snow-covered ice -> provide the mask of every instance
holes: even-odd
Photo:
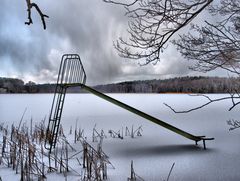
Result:
[[[205,135],[216,139],[212,141],[207,141],[207,150],[203,150],[202,142],[196,147],[194,142],[163,128],[127,111],[90,94],[67,94],[62,120],[62,124],[67,134],[71,125],[75,126],[76,119],[78,119],[78,126],[84,129],[90,143],[91,141],[92,130],[95,124],[98,130],[103,129],[108,136],[103,142],[103,150],[109,156],[112,163],[117,169],[108,169],[108,176],[109,180],[117,181],[126,180],[130,175],[130,163],[133,159],[136,173],[147,181],[156,181],[166,179],[171,166],[175,161],[175,165],[170,180],[184,181],[209,180],[240,180],[240,174],[239,170],[240,162],[240,130],[228,131],[229,127],[226,122],[228,119],[239,119],[239,106],[230,112],[227,110],[231,104],[231,101],[218,102],[199,110],[186,114],[176,114],[163,105],[164,102],[169,104],[178,110],[185,110],[201,104],[206,99],[198,97],[193,97],[183,94],[109,94],[113,97],[138,109],[156,117],[194,135]],[[18,124],[23,112],[26,107],[27,111],[24,117],[24,121],[30,122],[31,116],[34,121],[39,121],[49,114],[53,95],[47,94],[22,94],[6,95],[2,94],[0,97],[0,122],[14,123]],[[143,129],[143,136],[134,138],[127,137],[123,139],[110,138],[107,133],[109,129],[120,130],[127,125],[130,129],[133,124],[135,128],[142,125]],[[4,181],[9,179],[15,173],[7,168],[0,168],[0,174]],[[56,178],[64,180],[64,177],[60,177],[56,175],[48,176],[48,180],[55,180]],[[209,95],[215,97],[225,96],[220,94]]]

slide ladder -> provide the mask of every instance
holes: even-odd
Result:
[[[52,148],[55,148],[57,139],[59,132],[60,121],[61,119],[63,108],[66,92],[68,87],[64,85],[77,83],[81,82],[81,83],[85,84],[86,80],[86,75],[82,65],[80,59],[79,55],[75,54],[65,54],[67,55],[63,55],[62,60],[60,66],[57,82],[51,109],[46,134],[47,137],[45,141],[45,148],[49,150],[50,150],[51,153]]]
[[[59,125],[61,118],[63,106],[65,95],[67,88],[74,87],[80,87],[86,91],[91,93],[105,100],[125,109],[154,123],[189,139],[195,141],[196,145],[199,141],[203,141],[204,149],[206,149],[205,140],[212,140],[215,138],[208,138],[204,136],[196,136],[189,133],[180,129],[161,120],[143,112],[137,109],[119,101],[96,90],[86,85],[85,86],[86,80],[86,75],[79,56],[75,54],[66,54],[68,55],[63,55],[59,71],[58,79],[51,110],[47,132],[48,138],[45,143],[45,147],[51,151],[53,146],[53,149],[56,144],[57,136],[59,129]],[[54,107],[56,109],[53,111]]]

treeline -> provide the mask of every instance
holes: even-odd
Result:
[[[198,76],[190,77],[186,77],[172,78],[171,79],[157,80],[131,81],[112,84],[94,86],[94,88],[102,92],[107,93],[219,93],[240,92],[240,78],[231,78],[209,77]],[[55,90],[55,84],[36,84],[33,82],[29,82],[25,84],[22,80],[18,79],[4,78],[0,78],[0,93],[53,93]],[[84,92],[77,88],[72,88],[67,91],[73,93],[80,93]]]
[[[24,85],[24,81],[20,80],[21,79],[5,78],[1,78],[0,76],[0,93],[15,93],[22,92],[22,89]]]
[[[153,80],[137,81],[123,82],[115,84],[101,85],[94,87],[102,92],[115,93],[119,92],[130,93],[223,93],[236,92],[240,92],[240,83],[239,85],[240,78],[228,78],[212,77],[208,77],[198,76],[192,77],[186,76],[188,77],[183,77],[175,78],[160,80]]]
[[[10,78],[4,78],[0,77],[0,93],[53,93],[55,90],[55,84],[37,84],[33,82],[29,81],[28,83],[24,83],[24,81],[20,79]]]

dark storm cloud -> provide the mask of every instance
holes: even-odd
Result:
[[[22,71],[22,72],[32,70],[30,69],[39,70],[45,67],[49,67],[49,63],[46,58],[47,51],[46,47],[43,48],[39,47],[39,44],[37,44],[31,40],[31,42],[24,42],[24,40],[19,39],[16,37],[12,38],[10,37],[8,38],[0,36],[0,58],[4,60],[4,58],[8,58],[8,62],[9,61],[15,66],[17,70]],[[39,65],[39,60],[43,61]]]
[[[92,84],[104,83],[113,81],[117,77],[121,74],[121,63],[118,56],[114,54],[113,49],[112,42],[114,38],[113,35],[116,31],[114,28],[124,23],[124,18],[122,18],[124,13],[121,9],[111,7],[101,1],[97,0],[92,0],[91,3],[88,1],[79,1],[72,0],[68,1],[61,1],[51,11],[52,15],[50,16],[54,17],[54,21],[49,25],[49,31],[56,36],[60,38],[68,39],[71,43],[71,47],[77,52],[79,53],[82,58],[83,63],[87,72],[89,82]],[[60,14],[59,12],[66,12]]]
[[[44,0],[40,1],[36,0],[43,12],[47,14],[50,18],[46,20],[47,26],[47,30],[43,30],[40,18],[37,13],[33,13],[33,25],[29,26],[24,25],[27,16],[25,0],[16,1],[2,0],[0,8],[0,63],[9,62],[15,71],[14,75],[21,75],[26,80],[32,80],[40,82],[51,82],[56,80],[57,71],[62,54],[67,53],[79,53],[87,74],[89,84],[99,84],[115,82],[127,80],[140,79],[157,78],[185,74],[189,73],[186,64],[181,62],[179,54],[172,48],[168,48],[162,59],[162,62],[155,66],[150,65],[143,67],[139,67],[137,63],[133,63],[119,58],[113,47],[113,41],[125,32],[127,20],[124,16],[124,9],[119,7],[104,3],[100,0],[59,0],[55,1]],[[0,67],[0,77],[6,75],[8,71],[6,67]]]

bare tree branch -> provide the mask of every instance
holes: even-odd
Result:
[[[131,6],[138,2],[140,0],[134,0],[134,1],[129,3],[119,2],[114,1],[110,0],[103,0],[104,2],[109,3],[120,5],[129,7],[130,6]]]
[[[202,94],[190,94],[190,96],[196,96],[200,97],[198,96],[204,97],[207,101],[206,103],[202,104],[201,105],[187,110],[179,111],[178,111],[171,106],[166,103],[164,103],[164,105],[171,109],[174,113],[187,113],[200,109],[209,105],[209,104],[221,101],[228,100],[232,100],[232,104],[228,110],[229,111],[230,111],[234,108],[239,104],[240,104],[240,99],[239,94],[235,93],[231,94],[229,94],[229,96],[219,98],[215,99],[213,99],[206,95]]]
[[[50,17],[42,13],[41,9],[40,9],[36,3],[32,3],[31,0],[26,0],[27,5],[28,17],[28,21],[24,23],[27,25],[33,24],[33,23],[31,15],[31,11],[33,7],[35,8],[39,15],[40,15],[44,30],[45,28],[46,30],[46,25],[45,18],[49,18]]]
[[[135,60],[144,60],[143,66],[151,62],[156,64],[160,59],[160,55],[172,37],[190,22],[205,9],[209,11],[215,17],[220,20],[212,24],[206,20],[205,25],[201,26],[193,24],[188,34],[182,34],[178,40],[173,40],[172,43],[176,45],[178,49],[184,57],[195,62],[195,65],[190,67],[192,69],[197,71],[206,72],[211,71],[217,68],[221,68],[235,74],[240,75],[240,2],[235,0],[225,0],[217,1],[214,5],[212,0],[193,0],[189,1],[181,0],[134,0],[130,1],[110,0],[102,0],[105,2],[114,4],[124,6],[126,10],[126,14],[129,18],[128,33],[129,39],[120,37],[118,41],[115,42],[114,46],[121,57],[128,58]]]
[[[126,10],[126,14],[129,18],[128,32],[129,36],[128,40],[126,40],[121,37],[114,45],[118,52],[121,57],[128,58],[136,60],[144,60],[145,64],[158,62],[160,59],[160,55],[165,48],[171,37],[184,27],[190,22],[210,4],[214,0],[193,0],[189,1],[181,0],[134,0],[128,4],[121,1],[114,0],[102,0],[105,2],[111,3],[124,6]]]
[[[210,13],[214,15],[221,16],[220,21],[213,24],[205,20],[205,26],[192,25],[192,31],[184,35],[180,35],[180,40],[174,40],[173,42],[184,57],[190,60],[195,62],[195,65],[189,68],[197,71],[206,72],[213,70],[217,68],[221,68],[226,70],[239,76],[240,74],[240,5],[239,1],[231,0],[222,0],[220,6],[211,6],[209,9]]]

